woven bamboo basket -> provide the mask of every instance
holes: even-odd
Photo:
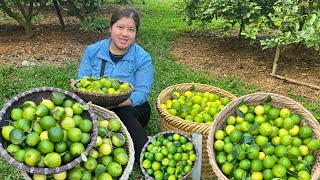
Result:
[[[120,93],[116,94],[99,93],[95,92],[89,92],[81,90],[75,87],[75,84],[81,80],[78,80],[70,84],[71,85],[72,91],[86,102],[92,101],[91,102],[94,104],[105,107],[109,107],[116,106],[123,102],[129,98],[134,89],[134,87],[131,83],[127,82],[130,85],[131,89],[125,92]],[[119,79],[120,83],[124,83],[124,81],[120,81]]]
[[[301,125],[307,125],[311,127],[313,131],[314,135],[317,139],[320,139],[320,126],[318,121],[314,118],[312,114],[299,103],[295,101],[288,97],[282,95],[270,93],[255,93],[240,97],[235,100],[231,102],[219,113],[211,127],[209,137],[207,142],[209,159],[213,170],[217,176],[221,180],[226,180],[228,179],[222,172],[216,162],[215,157],[215,152],[213,147],[214,141],[214,132],[219,129],[223,129],[223,127],[227,118],[232,115],[236,115],[236,109],[238,105],[242,102],[251,105],[258,105],[262,102],[265,102],[268,96],[271,96],[272,100],[270,103],[274,107],[279,108],[283,108],[285,107],[290,109],[292,113],[296,113],[301,115]],[[318,180],[320,176],[320,151],[319,149],[316,151],[314,151],[314,156],[317,158],[315,163],[312,168],[311,177],[312,175],[312,180]]]
[[[172,115],[165,111],[161,106],[167,99],[171,99],[171,94],[173,90],[181,91],[185,91],[190,90],[194,88],[194,91],[204,92],[206,91],[217,94],[223,97],[228,97],[231,101],[237,97],[232,94],[224,90],[208,85],[204,84],[192,83],[181,83],[183,84],[178,84],[168,87],[162,91],[159,95],[157,99],[156,106],[161,126],[164,131],[175,130],[180,131],[191,136],[193,132],[201,133],[203,137],[202,146],[202,151],[205,153],[202,153],[202,169],[201,173],[202,177],[216,177],[212,170],[211,166],[209,162],[209,157],[207,154],[207,141],[210,129],[210,125],[208,124],[192,122],[186,121],[178,117]]]
[[[127,180],[133,168],[135,154],[133,141],[125,125],[124,125],[121,120],[121,127],[119,131],[126,137],[125,149],[126,148],[129,154],[129,159],[127,164],[123,171],[123,173],[119,179],[122,180]],[[120,119],[115,113],[100,106],[92,104],[91,107],[92,111],[93,110],[97,117],[97,119],[101,120]]]
[[[140,159],[140,168],[145,176],[145,179],[150,180],[155,180],[154,178],[147,173],[142,164],[142,161],[143,157],[148,145],[152,143],[151,142],[152,138],[157,138],[161,136],[166,137],[167,137],[176,133],[181,135],[182,136],[186,137],[188,140],[189,141],[194,144],[194,148],[195,146],[195,144],[191,138],[186,134],[179,131],[175,131],[174,130],[170,131],[165,131],[160,133],[150,138],[149,139],[144,146],[141,152]],[[183,180],[190,179],[192,174],[192,171],[196,165],[196,163],[199,157],[198,156],[199,153],[198,152],[197,148],[195,148],[196,158],[196,160],[195,160],[191,171],[182,178],[179,180]]]
[[[123,171],[123,173],[119,179],[120,180],[125,180],[129,179],[129,176],[133,168],[134,162],[135,153],[134,149],[134,145],[131,137],[127,129],[123,123],[121,121],[121,127],[119,131],[126,137],[126,140],[125,147],[129,154],[129,159],[127,164]],[[92,109],[97,117],[98,120],[102,120],[119,119],[119,118],[115,113],[104,108],[100,106],[92,104],[90,104],[90,109]],[[32,175],[29,174],[25,172],[23,172],[22,175],[26,180],[32,180]]]
[[[73,93],[62,89],[51,87],[43,87],[39,88],[35,88],[17,95],[7,102],[4,106],[0,112],[0,127],[8,125],[10,117],[10,112],[13,108],[21,106],[26,100],[31,100],[38,104],[43,100],[41,99],[47,99],[51,97],[52,92],[57,91],[62,93],[66,95],[66,99],[69,99],[78,102],[82,104],[86,104],[85,102]],[[5,158],[8,163],[21,170],[33,174],[44,174],[46,175],[58,173],[68,170],[82,162],[81,155],[69,163],[55,168],[49,168],[31,167],[23,163],[16,161],[7,151],[4,145],[5,141],[1,135],[0,137],[0,147],[1,155]],[[82,112],[82,117],[88,119],[92,120],[93,124],[93,129],[90,134],[91,136],[91,141],[87,146],[84,152],[85,155],[88,155],[89,151],[93,148],[98,134],[96,117],[92,110],[88,109],[90,110]]]

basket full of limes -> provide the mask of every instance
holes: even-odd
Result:
[[[158,95],[156,105],[157,111],[161,126],[164,131],[175,130],[180,131],[186,134],[190,135],[194,132],[201,133],[203,137],[202,148],[205,152],[207,148],[206,144],[211,125],[219,112],[232,100],[236,98],[233,94],[224,90],[207,84],[191,83],[183,83],[170,86],[166,88]],[[211,168],[208,155],[205,153],[202,154],[202,177],[213,177],[215,176]]]
[[[208,149],[208,153],[213,170],[220,179],[244,179],[248,178],[255,179],[310,179],[317,180],[320,176],[320,125],[310,112],[299,103],[285,96],[272,93],[264,93],[260,92],[243,96],[233,101],[229,104],[221,111],[212,125],[207,143]]]
[[[80,163],[93,147],[96,141],[98,132],[96,116],[86,103],[73,93],[62,89],[51,87],[35,88],[17,95],[10,100],[5,104],[0,112],[0,122],[1,128],[0,145],[1,155],[11,164],[17,168],[32,174],[53,174],[68,170]]]
[[[193,142],[191,138],[187,135],[178,131],[166,131],[158,134],[150,138],[144,146],[141,153],[140,160],[140,167],[142,171],[146,178],[151,180],[160,179],[186,179],[190,177],[192,170],[195,166],[198,157],[198,153]]]
[[[94,104],[104,107],[111,107],[116,106],[128,99],[133,91],[134,87],[131,83],[120,80],[115,78],[105,77],[97,77],[93,76],[89,77],[85,76],[80,79],[72,83],[71,82],[71,87],[74,93],[76,94],[86,102],[90,101]]]
[[[127,180],[132,170],[134,162],[134,146],[130,135],[126,127],[115,113],[95,104],[90,104],[90,109],[92,109],[97,117],[98,127],[98,136],[93,148],[81,163],[69,170],[64,171],[60,173],[48,175],[38,174],[32,174],[24,173],[22,174],[26,180],[39,179],[55,179],[59,180],[70,179],[112,179]]]

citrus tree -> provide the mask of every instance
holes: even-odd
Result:
[[[29,37],[33,35],[32,24],[32,18],[37,15],[42,8],[48,3],[48,0],[0,0],[0,10],[2,11],[15,20],[21,25],[22,25],[25,31],[25,34]]]
[[[95,18],[96,14],[97,11],[106,4],[106,0],[58,0],[59,4],[63,5],[68,10],[68,14],[72,16],[76,16],[80,21],[81,22],[89,21]]]
[[[258,36],[261,38],[260,43],[264,49],[276,47],[275,56],[271,75],[276,76],[277,63],[280,57],[281,52],[291,45],[296,44],[298,47],[303,44],[309,48],[320,49],[320,4],[318,0],[271,0],[267,1],[259,0],[254,1],[250,0],[180,0],[177,4],[178,9],[184,16],[185,20],[191,24],[195,24],[199,22],[206,25],[217,19],[223,22],[218,28],[224,32],[227,33],[236,27],[239,27],[239,35],[243,36],[251,42],[256,42]]]
[[[63,5],[65,9],[67,9],[69,15],[75,16],[82,22],[87,22],[91,21],[96,18],[96,13],[106,2],[106,0],[88,0],[90,1],[84,0],[49,0],[0,0],[0,10],[4,12],[7,15],[12,18],[24,27],[25,33],[26,36],[31,37],[34,33],[32,26],[32,21],[35,16],[44,8],[48,5],[54,4],[61,24],[64,29],[63,19],[59,9],[59,5]]]
[[[275,0],[266,1],[260,0],[204,0],[181,0],[177,3],[178,11],[184,15],[186,21],[190,24],[195,23],[199,21],[203,24],[207,24],[211,22],[216,19],[219,19],[223,21],[221,29],[225,32],[227,32],[235,27],[239,27],[239,37],[244,27],[245,27],[253,23],[257,23],[260,19],[260,17],[265,15],[273,11],[272,7],[275,1]]]
[[[247,26],[241,34],[250,40],[255,40],[257,35],[261,33],[261,29],[272,29],[271,37],[266,39],[262,39],[260,42],[264,49],[269,48],[276,47],[276,49],[273,66],[271,74],[278,77],[283,79],[283,77],[276,75],[277,64],[281,54],[289,45],[295,44],[299,45],[304,44],[309,48],[313,48],[316,50],[320,50],[320,6],[319,2],[314,0],[308,1],[282,0],[278,0],[273,7],[274,12],[266,16],[262,16],[261,19],[269,19],[263,23],[259,24],[252,24],[252,26]],[[312,85],[308,85],[313,87],[320,88]]]

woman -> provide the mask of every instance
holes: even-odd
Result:
[[[140,19],[138,13],[133,9],[123,7],[114,13],[111,18],[109,30],[111,37],[107,39],[98,42],[87,47],[82,59],[78,72],[78,80],[84,76],[92,76],[101,77],[103,76],[117,78],[121,80],[129,82],[134,85],[134,89],[129,99],[118,105],[118,107],[112,107],[110,110],[115,112],[126,126],[133,140],[135,149],[135,158],[138,163],[141,151],[148,138],[144,128],[147,124],[150,118],[150,106],[148,102],[148,98],[154,79],[154,71],[151,56],[140,46],[134,42],[138,32],[140,23]]]

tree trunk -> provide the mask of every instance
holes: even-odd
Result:
[[[244,22],[241,22],[238,35],[238,39],[241,39],[241,34],[243,30],[244,26]]]
[[[28,37],[32,37],[34,34],[34,32],[32,28],[32,19],[26,19],[26,23],[24,24],[23,24],[25,31],[25,35]]]
[[[58,0],[53,0],[53,3],[55,7],[59,20],[63,30],[65,29],[65,26],[63,18],[60,10],[59,5],[57,1]]]
[[[272,71],[271,75],[275,75],[276,73],[277,68],[277,64],[279,60],[280,54],[280,49],[281,51],[280,46],[277,46],[276,51],[276,53],[274,59]]]

